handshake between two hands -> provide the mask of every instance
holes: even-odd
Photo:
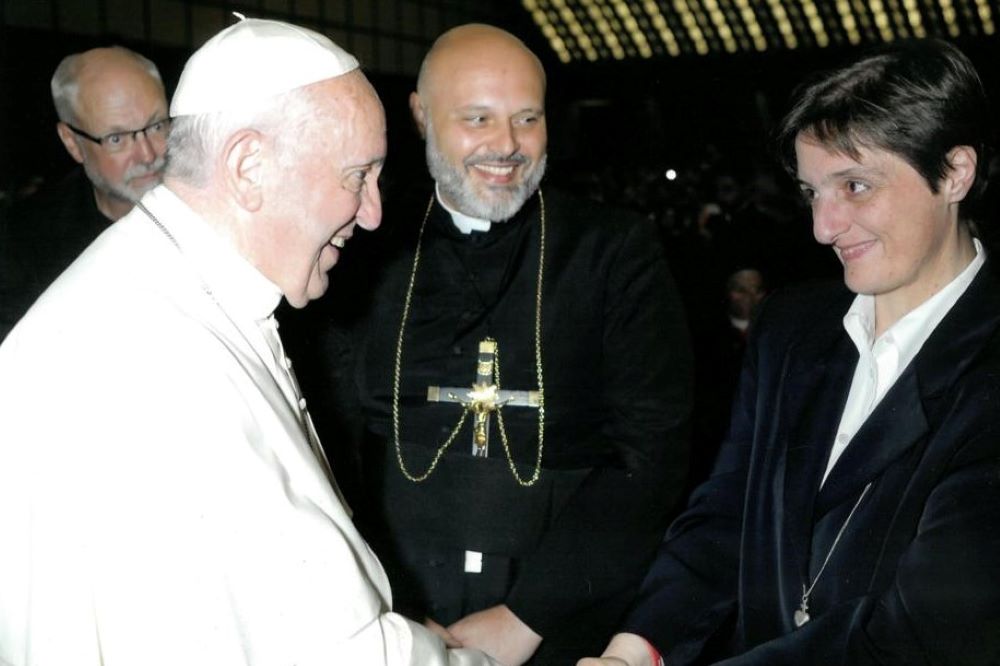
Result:
[[[534,654],[543,639],[522,621],[505,605],[498,605],[466,616],[446,628],[428,617],[424,623],[426,627],[442,638],[448,648],[473,648],[481,650],[505,666],[519,666],[525,662]]]
[[[505,666],[520,666],[534,654],[543,639],[523,622],[505,605],[499,605],[469,615],[446,627],[429,618],[424,621],[425,626],[440,637],[449,648],[473,648],[481,650]],[[615,634],[602,656],[597,658],[586,658],[579,661],[577,666],[654,666],[648,644],[643,638],[634,634]]]

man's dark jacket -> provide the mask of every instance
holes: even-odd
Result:
[[[97,208],[92,184],[79,166],[61,180],[30,197],[13,205],[0,223],[0,342],[48,286],[112,223]]]
[[[729,655],[726,665],[979,665],[1000,663],[1000,519],[1000,291],[988,261],[851,441],[821,488],[821,481],[859,356],[841,323],[853,297],[843,286],[806,289],[768,300],[750,341],[730,433],[712,477],[694,493],[688,509],[672,526],[643,587],[641,600],[623,629],[648,637],[673,665],[711,663]],[[815,579],[833,549],[808,603],[812,620],[797,630],[792,620],[806,585]],[[846,521],[840,543],[832,547]]]
[[[364,414],[364,499],[354,501],[359,523],[389,571],[397,609],[448,624],[473,611],[504,602],[545,640],[533,663],[567,663],[600,647],[624,613],[663,534],[667,512],[680,495],[686,466],[691,373],[687,331],[662,249],[650,225],[632,215],[545,192],[545,246],[541,318],[545,429],[541,478],[534,487],[522,487],[513,479],[494,415],[488,460],[472,457],[468,422],[426,482],[416,484],[402,477],[393,444],[391,410],[397,339],[417,234],[428,198],[412,206],[405,221],[395,220],[397,235],[365,321],[353,338],[354,393]],[[427,386],[472,387],[479,342],[489,335],[499,342],[500,388],[537,389],[535,336],[540,237],[540,205],[536,194],[513,220],[493,225],[489,233],[460,234],[437,203],[427,222],[402,351],[400,435],[402,458],[412,474],[422,473],[459,418],[460,405],[427,402]],[[502,412],[512,456],[523,479],[532,477],[538,444],[538,409],[508,406]],[[484,573],[463,575],[465,550],[484,552]],[[348,413],[355,403],[340,391]]]

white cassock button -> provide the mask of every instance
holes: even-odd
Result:
[[[306,399],[304,398],[300,398],[299,401],[299,409],[305,411],[306,407]]]

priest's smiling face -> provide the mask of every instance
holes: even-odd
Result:
[[[434,48],[422,70],[419,91],[411,96],[411,109],[425,136],[428,167],[439,187],[446,204],[469,216],[495,221],[505,220],[515,215],[537,188],[544,173],[547,136],[544,109],[545,75],[536,57],[518,41],[506,34],[484,27],[464,31]]]
[[[311,112],[306,112],[303,123],[289,122],[290,144],[272,165],[275,198],[278,202],[277,223],[273,225],[273,236],[268,241],[270,270],[264,271],[280,288],[291,306],[301,307],[324,294],[329,286],[327,273],[339,260],[340,253],[357,226],[371,231],[378,227],[382,213],[378,181],[386,150],[384,111],[375,92],[359,71],[310,86]]]

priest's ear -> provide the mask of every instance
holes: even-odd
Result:
[[[84,160],[84,155],[75,135],[66,123],[62,122],[58,122],[56,126],[58,135],[65,148],[72,158],[78,163],[82,164]]]
[[[236,203],[247,211],[254,212],[261,207],[263,200],[262,181],[264,170],[263,162],[265,149],[261,134],[257,130],[245,129],[232,135],[225,144],[220,159],[223,184]]]
[[[422,138],[426,139],[426,111],[418,92],[411,92],[409,99],[409,103],[412,114],[418,130]]]

